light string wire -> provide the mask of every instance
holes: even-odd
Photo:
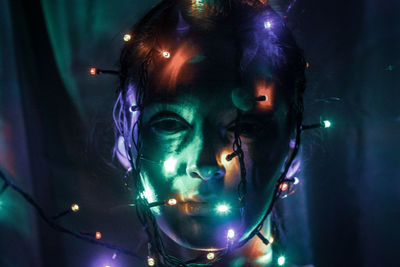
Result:
[[[196,258],[185,262],[180,259],[166,253],[166,252],[155,217],[151,210],[147,199],[139,196],[140,192],[144,192],[144,188],[140,176],[141,156],[140,158],[141,144],[142,105],[144,98],[144,89],[147,85],[148,77],[147,68],[150,63],[155,51],[152,49],[141,66],[141,72],[138,90],[136,93],[136,100],[137,107],[135,111],[140,111],[137,121],[131,127],[131,134],[137,132],[137,141],[133,136],[132,141],[137,153],[135,158],[131,152],[131,149],[127,149],[129,152],[132,169],[131,174],[135,184],[136,194],[136,210],[138,218],[142,225],[149,239],[151,245],[149,249],[151,253],[156,252],[159,254],[161,260],[157,262],[168,266],[211,266],[222,259],[232,247],[216,252],[216,258],[206,263],[196,263],[201,260],[202,256]],[[79,239],[115,250],[123,254],[129,255],[144,261],[144,258],[126,249],[105,242],[99,241],[85,235],[80,234],[63,227],[45,215],[43,209],[25,192],[6,178],[1,171],[1,177],[6,183],[0,191],[4,191],[9,185],[23,196],[38,212],[41,218],[55,230],[69,234]],[[301,104],[298,114],[296,140],[294,149],[286,163],[284,170],[277,181],[272,201],[263,219],[253,232],[244,240],[234,245],[234,249],[241,247],[256,235],[261,236],[260,231],[265,220],[271,212],[274,205],[281,193],[280,185],[285,179],[288,171],[293,161],[297,154],[300,144],[300,135],[302,130],[302,114],[303,108]],[[243,152],[241,145],[238,123],[240,119],[241,112],[238,109],[235,128],[235,140],[232,146],[234,152],[238,157],[240,167],[241,179],[238,185],[238,193],[240,202],[244,203],[247,192],[246,187],[246,171]],[[107,73],[116,75],[115,71],[109,71],[99,70],[96,74]],[[122,112],[123,104],[118,116],[119,120],[123,116]],[[122,132],[126,132],[128,129],[121,128]],[[124,99],[120,99],[121,103],[124,103]]]
[[[141,129],[143,112],[143,102],[145,98],[145,88],[147,87],[148,77],[148,66],[151,64],[153,56],[158,52],[153,48],[146,57],[140,68],[140,78],[136,93],[136,104],[139,108],[139,114],[133,128],[132,134],[136,131],[136,141],[134,135],[132,138],[136,151],[136,158],[129,150],[132,169],[131,175],[132,174],[135,186],[136,196],[136,210],[138,218],[142,225],[147,235],[151,245],[149,249],[151,253],[157,252],[158,256],[157,264],[161,263],[167,266],[180,266],[184,267],[205,266],[211,266],[222,259],[221,254],[224,253],[217,252],[215,258],[204,263],[198,263],[203,257],[202,255],[193,259],[185,261],[167,253],[161,237],[159,228],[155,217],[151,210],[150,204],[145,197],[140,196],[140,193],[145,191],[140,174],[141,163],[142,157],[140,156],[142,147],[141,141],[142,137]]]
[[[36,211],[41,219],[48,225],[55,230],[59,232],[64,233],[86,242],[104,247],[118,252],[119,253],[124,254],[130,256],[139,260],[145,260],[142,256],[134,252],[122,247],[115,245],[111,243],[100,241],[94,238],[69,229],[63,226],[57,222],[53,218],[48,216],[42,208],[33,197],[22,189],[10,179],[7,176],[0,167],[0,177],[5,183],[3,187],[10,187],[24,198]]]
[[[144,188],[140,176],[140,171],[141,157],[136,155],[135,165],[131,162],[132,166],[136,166],[133,172],[135,182],[137,199],[138,203],[137,208],[138,217],[142,224],[148,236],[150,244],[152,244],[160,255],[160,261],[169,266],[211,266],[224,257],[232,247],[222,250],[223,253],[219,253],[215,259],[205,263],[196,263],[202,256],[185,262],[167,253],[160,235],[159,228],[154,215],[151,211],[149,204],[145,198],[138,196],[139,192],[144,192]],[[286,161],[284,170],[277,181],[271,203],[262,220],[247,238],[234,245],[234,249],[241,247],[254,237],[262,235],[260,232],[266,218],[270,214],[275,203],[279,197],[282,191],[280,186],[285,180],[289,169],[299,150],[302,130],[303,107],[301,94],[299,94],[297,100],[299,102],[291,104],[291,109],[297,114],[296,125],[296,132],[295,145],[289,159]],[[235,140],[233,144],[233,154],[237,155],[240,165],[241,179],[238,186],[238,194],[242,205],[245,201],[246,191],[246,170],[244,160],[244,154],[241,145],[239,121],[241,116],[241,111],[237,109],[237,116],[235,122]],[[152,50],[142,65],[139,85],[136,102],[139,107],[143,107],[142,103],[144,99],[144,93],[147,83],[148,76],[147,69],[155,50]],[[135,127],[137,127],[137,140],[136,145],[137,151],[137,155],[141,155],[141,126],[142,110],[138,117]],[[296,90],[304,91],[306,81],[302,81]],[[153,229],[152,234],[149,228],[149,222]],[[131,159],[134,159],[131,153]],[[305,64],[303,58],[302,62]]]

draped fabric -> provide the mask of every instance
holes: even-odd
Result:
[[[379,1],[368,0],[338,1],[297,0],[288,16],[288,24],[293,30],[310,64],[305,102],[305,123],[313,123],[327,117],[334,123],[332,129],[305,132],[303,136],[301,186],[296,194],[281,201],[290,208],[284,217],[289,243],[288,254],[299,264],[313,263],[317,266],[397,266],[400,213],[400,158],[397,153],[400,149],[400,78],[400,27],[396,13],[400,6],[398,1]],[[26,191],[32,194],[49,215],[54,215],[76,202],[81,203],[81,211],[60,219],[60,223],[75,230],[89,233],[101,230],[104,240],[146,255],[146,239],[132,209],[126,205],[132,202],[132,195],[122,187],[123,171],[112,157],[113,134],[111,114],[118,78],[111,76],[92,77],[86,72],[91,65],[111,69],[116,68],[123,33],[141,16],[159,1],[111,1],[99,0],[43,1],[0,0],[0,166]],[[0,266],[112,266],[142,266],[131,258],[121,255],[112,260],[113,251],[76,240],[53,230],[41,221],[33,209],[14,191],[7,189],[0,197]],[[290,1],[281,1],[280,10]]]

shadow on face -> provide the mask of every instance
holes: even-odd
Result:
[[[144,105],[142,125],[143,129],[143,157],[141,174],[146,196],[149,202],[164,201],[173,198],[177,200],[177,205],[152,208],[161,229],[171,238],[181,245],[193,249],[210,250],[226,248],[227,240],[242,240],[248,236],[261,221],[271,202],[276,182],[289,149],[289,143],[293,126],[289,116],[290,92],[280,86],[273,67],[260,60],[253,60],[244,71],[239,74],[236,59],[236,51],[226,39],[221,36],[201,47],[188,41],[183,42],[157,65],[152,66],[150,77],[150,89]],[[245,206],[241,206],[238,199],[238,187],[241,177],[238,156],[229,161],[225,157],[232,153],[235,129],[240,135],[246,169],[247,193]]]

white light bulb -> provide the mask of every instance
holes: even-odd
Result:
[[[229,205],[225,204],[218,204],[216,208],[217,212],[220,213],[227,213],[231,210],[230,209]]]
[[[283,266],[285,263],[285,257],[284,256],[280,256],[278,259],[278,264],[279,266]]]
[[[164,170],[168,173],[173,173],[175,171],[175,167],[176,167],[177,160],[172,157],[169,158],[165,161],[163,165],[164,165]]]
[[[323,120],[324,127],[327,128],[331,127],[331,122],[329,120],[325,120],[324,122]]]
[[[229,239],[233,239],[235,236],[235,231],[233,229],[229,229],[227,234],[227,238]]]

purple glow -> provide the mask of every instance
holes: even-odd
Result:
[[[231,240],[235,237],[235,231],[233,229],[229,229],[227,233],[227,237],[230,241]]]
[[[264,24],[265,29],[271,29],[272,25],[271,21],[265,21]]]
[[[289,169],[287,174],[286,177],[289,178],[293,177],[299,170],[300,168],[301,162],[299,158],[296,158],[293,162]]]
[[[295,138],[294,140],[293,138],[291,141],[290,139],[289,147],[293,149],[294,147],[295,149],[296,142]]]

